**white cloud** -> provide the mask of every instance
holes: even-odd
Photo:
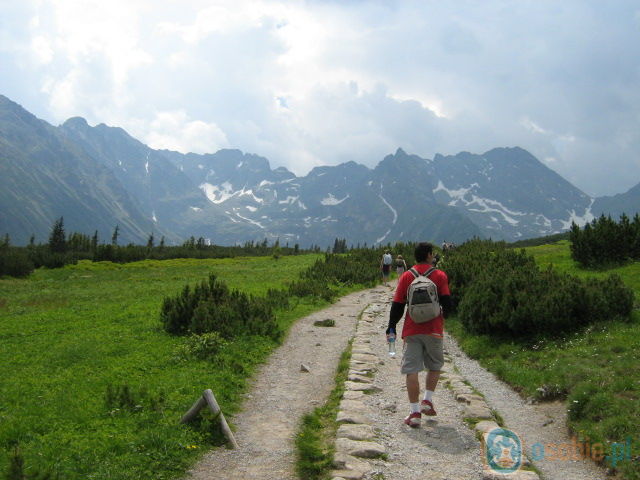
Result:
[[[186,153],[190,152],[197,153],[211,153],[229,145],[225,133],[214,123],[208,123],[198,120],[191,120],[184,111],[176,111],[172,112],[159,112],[148,127],[150,133],[145,136],[144,141],[151,147],[157,149],[167,149]]]
[[[436,153],[454,154],[464,150],[480,153],[496,146],[521,146],[540,158],[554,158],[553,167],[580,187],[594,193],[618,193],[640,181],[640,70],[640,34],[636,1],[568,0],[562,3],[489,1],[464,5],[414,0],[383,2],[356,2],[272,0],[110,0],[30,0],[0,3],[0,63],[5,67],[0,78],[0,91],[53,124],[79,114],[91,122],[122,126],[139,139],[166,148],[204,152],[226,145],[268,157],[273,167],[283,165],[300,175],[315,166],[353,160],[372,166],[398,147],[429,158]]]
[[[32,39],[31,46],[32,52],[37,62],[43,64],[47,64],[51,62],[53,58],[54,53],[49,40],[44,36],[38,35],[40,36],[36,36]]]

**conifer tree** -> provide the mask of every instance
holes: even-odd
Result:
[[[112,235],[112,237],[111,244],[115,246],[118,244],[119,229],[119,225],[116,225],[116,226]]]
[[[98,230],[95,230],[94,234],[92,238],[91,245],[91,251],[94,252],[97,250],[98,242]]]
[[[65,253],[67,249],[66,238],[64,227],[63,217],[61,217],[54,223],[49,239],[49,248],[51,252],[58,253]]]

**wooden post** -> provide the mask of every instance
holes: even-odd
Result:
[[[218,417],[222,429],[225,436],[231,445],[231,448],[238,449],[239,447],[228,424],[216,400],[212,390],[206,389],[203,394],[193,405],[185,415],[181,418],[180,423],[186,423],[193,419],[199,413],[201,409],[208,405],[214,416]]]

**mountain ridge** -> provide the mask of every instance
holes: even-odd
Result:
[[[7,231],[14,240],[24,243],[32,233],[43,242],[54,219],[63,215],[69,230],[91,233],[99,226],[101,239],[120,224],[123,242],[143,242],[150,233],[165,235],[169,243],[180,243],[190,236],[201,236],[219,244],[232,244],[265,238],[304,245],[331,245],[335,238],[345,238],[351,243],[369,244],[422,239],[460,242],[473,236],[515,240],[553,234],[567,229],[573,220],[583,224],[607,209],[614,213],[620,204],[640,211],[640,184],[628,192],[611,197],[591,198],[521,147],[498,147],[479,154],[463,152],[426,159],[400,148],[385,157],[373,168],[351,161],[334,166],[318,166],[300,178],[284,167],[271,168],[268,158],[234,149],[224,149],[204,155],[152,149],[128,134],[124,129],[101,124],[91,127],[83,117],[72,117],[56,128],[39,119],[5,97],[0,96],[0,157],[4,166],[0,207],[0,233]],[[57,166],[54,172],[46,163],[33,171],[24,168],[39,157]],[[48,196],[37,195],[44,183]]]

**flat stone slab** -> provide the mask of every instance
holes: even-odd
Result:
[[[474,401],[484,401],[484,399],[482,396],[475,394],[468,394],[464,393],[466,394],[460,394],[456,395],[456,400],[459,402],[463,402],[469,404],[473,402]]]
[[[368,407],[361,401],[357,400],[352,400],[344,399],[340,401],[339,409],[342,410],[347,411],[364,414],[368,411]]]
[[[346,400],[358,400],[363,399],[364,395],[365,395],[363,391],[359,391],[348,390],[343,393],[343,397],[342,398]]]
[[[356,369],[367,372],[373,372],[377,371],[377,367],[376,364],[365,362],[356,361],[352,360],[350,364],[351,369]]]
[[[465,416],[468,417],[482,419],[493,419],[491,412],[484,402],[473,402],[465,406]]]
[[[357,348],[353,348],[352,351],[352,355],[355,354],[371,355],[375,355],[375,353],[370,348],[366,348],[361,347]]]
[[[361,383],[362,382],[345,381],[345,389],[348,390],[368,392],[378,392],[382,389],[371,384]]]
[[[340,452],[336,452],[334,456],[333,466],[337,469],[344,470],[358,470],[366,473],[370,468],[370,464],[366,461],[344,453]]]
[[[361,343],[370,344],[371,340],[369,335],[356,334],[354,342],[354,344],[357,343]]]
[[[336,441],[336,451],[357,457],[366,458],[377,458],[386,453],[385,447],[375,442],[369,441],[358,441],[345,438],[338,438]]]
[[[360,480],[364,478],[365,473],[357,470],[334,470],[330,473],[335,478],[343,480]]]
[[[371,440],[375,437],[375,433],[372,426],[368,425],[360,424],[342,424],[338,429],[336,434],[338,438],[347,438],[353,440]]]
[[[474,394],[472,388],[465,385],[466,386],[454,386],[452,387],[453,391],[456,396],[461,395],[470,395]]]
[[[337,423],[358,424],[364,424],[369,425],[373,422],[367,417],[361,413],[340,410],[337,415],[336,420]]]
[[[491,420],[482,420],[475,425],[475,430],[478,431],[483,434],[488,432],[496,428],[499,428],[499,426],[495,421]]]
[[[361,375],[355,374],[350,374],[349,373],[348,378],[349,381],[365,383],[372,383],[373,379],[372,378]]]
[[[483,474],[482,479],[485,480],[539,480],[538,474],[532,471],[524,470],[520,470],[516,472],[510,473],[501,473],[495,472],[485,468],[483,470]]]

